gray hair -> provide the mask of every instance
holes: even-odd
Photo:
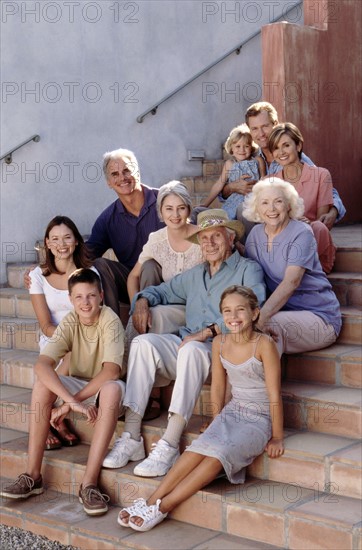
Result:
[[[254,185],[252,192],[245,197],[244,201],[243,216],[250,221],[261,222],[261,219],[258,213],[258,202],[260,193],[266,189],[275,188],[281,190],[290,208],[289,215],[291,219],[298,219],[303,216],[304,210],[304,202],[292,184],[279,178],[272,176],[268,177],[268,178],[261,180]]]
[[[135,155],[132,151],[126,149],[120,148],[110,152],[106,152],[103,156],[103,172],[107,179],[107,169],[109,162],[121,159],[129,165],[130,165],[132,176],[138,181],[140,181],[140,174],[138,162]]]
[[[192,208],[192,203],[190,195],[186,186],[182,182],[175,180],[173,180],[160,187],[157,198],[157,204],[156,202],[158,216],[162,221],[161,211],[162,205],[167,196],[171,195],[175,195],[179,197],[182,201],[188,208],[190,215]]]

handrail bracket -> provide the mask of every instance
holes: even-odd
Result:
[[[4,159],[5,164],[11,164],[12,160],[12,157],[13,153],[31,141],[38,142],[40,141],[40,135],[36,134],[35,134],[23,142],[0,157],[0,161]]]

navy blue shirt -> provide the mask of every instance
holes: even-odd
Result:
[[[130,269],[132,269],[136,263],[144,245],[147,241],[150,233],[164,227],[164,223],[160,221],[157,212],[156,205],[158,189],[153,189],[141,184],[144,194],[144,204],[138,217],[128,212],[119,199],[118,199],[103,211],[97,219],[92,229],[92,233],[87,243],[92,258],[97,258],[102,256],[109,248],[113,249],[118,261]]]

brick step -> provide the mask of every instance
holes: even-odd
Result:
[[[360,503],[358,499],[337,495],[335,491],[328,493],[321,491],[318,484],[309,489],[296,484],[248,478],[244,485],[231,485],[224,479],[218,479],[177,508],[166,521],[146,536],[151,548],[168,548],[170,539],[175,548],[197,548],[186,541],[177,545],[178,528],[170,526],[170,519],[206,529],[229,535],[243,537],[284,548],[356,549],[360,532]],[[72,449],[63,449],[53,452],[47,452],[44,460],[43,473],[48,490],[44,495],[32,498],[24,502],[16,502],[3,499],[2,508],[3,522],[28,528],[33,524],[43,535],[51,536],[51,529],[57,529],[53,535],[58,536],[59,523],[66,524],[68,534],[78,530],[77,517],[82,524],[83,533],[88,536],[90,531],[97,531],[96,539],[101,538],[99,532],[108,534],[107,538],[115,536],[126,547],[129,542],[122,537],[141,536],[118,526],[115,520],[119,508],[114,509],[103,518],[87,518],[75,497],[83,475],[88,448],[85,444]],[[137,478],[132,475],[134,463],[120,470],[101,470],[100,487],[111,496],[111,503],[126,506],[140,496],[148,497],[159,484],[159,478],[151,479]],[[27,437],[21,437],[2,443],[2,459],[4,475],[11,479],[15,477],[26,468],[26,455]],[[212,543],[203,544],[201,539],[199,548],[219,548]],[[132,547],[137,548],[142,539],[132,539]],[[226,540],[222,548],[243,548],[243,546],[229,546]],[[162,536],[163,544],[157,543],[157,536]],[[99,546],[85,546],[90,548]]]
[[[338,488],[338,493],[346,496],[357,497],[362,496],[360,480],[360,469],[362,465],[361,446],[352,436],[348,437],[286,429],[285,434],[285,455],[280,459],[271,461],[265,453],[256,459],[248,469],[248,473],[254,477],[258,478],[297,484],[304,487],[312,488],[318,485],[319,489],[328,492],[328,483]],[[29,414],[40,414],[38,410],[30,411],[30,391],[18,388],[4,386],[2,390],[1,411],[1,427],[28,433]],[[160,418],[143,423],[143,433],[147,452],[151,450],[151,445],[161,437],[167,422],[167,414],[164,410]],[[198,437],[201,424],[205,421],[205,417],[195,414],[190,421],[184,433],[181,444],[181,450],[191,444],[192,440]],[[84,443],[90,443],[93,431],[84,418],[76,414],[71,415],[74,428]],[[124,423],[121,419],[117,424],[116,432],[119,436],[123,432]]]
[[[362,388],[362,382],[361,355],[362,353],[360,345],[344,344],[335,344],[327,348],[300,354],[290,355],[284,356],[285,365],[284,374],[286,380],[313,382],[338,386]]]
[[[24,288],[23,280],[25,272],[32,266],[36,265],[37,261],[37,256],[34,250],[34,262],[11,262],[7,263],[7,278],[9,287],[18,288]]]
[[[28,290],[23,288],[16,288],[9,287],[0,289],[0,309],[2,317],[16,317],[21,318],[36,319],[35,313],[32,306],[30,296]]]
[[[24,529],[36,534],[44,536],[51,540],[86,550],[123,550],[127,548],[149,550],[169,548],[167,541],[172,540],[173,547],[178,549],[203,548],[218,550],[280,550],[280,546],[266,544],[185,523],[172,519],[167,519],[153,531],[146,533],[138,533],[127,528],[123,528],[116,523],[120,507],[113,504],[105,516],[91,518],[85,514],[77,498],[73,496],[63,495],[49,488],[44,494],[21,502],[14,502],[3,499],[0,507],[3,524]],[[4,478],[0,482],[5,484],[9,481]]]
[[[361,308],[349,306],[341,306],[342,320],[342,328],[337,341],[338,344],[354,344],[359,345],[361,344],[362,328],[362,312]]]
[[[362,426],[361,393],[359,389],[354,388],[330,387],[320,384],[297,382],[283,382],[282,389],[284,412],[284,423],[286,427],[316,432],[320,432],[354,438],[361,437]]]
[[[282,392],[284,411],[284,423],[286,427],[354,438],[359,438],[362,434],[361,392],[359,388],[340,387],[310,382],[301,382],[284,380],[282,384]],[[206,417],[211,416],[212,408],[210,401],[210,386],[204,385],[193,413]]]
[[[31,351],[35,351],[39,352],[39,322],[34,318],[30,318],[0,317],[1,341],[1,348],[11,349]]]
[[[336,226],[331,231],[334,242],[337,248],[336,259],[333,270],[333,273],[340,272],[346,272],[361,273],[362,269],[362,228],[361,224],[353,224],[355,225],[343,226]]]
[[[215,176],[219,177],[222,171],[223,166],[226,160],[222,159],[213,160],[209,159],[205,159],[202,164],[202,174],[204,177]]]
[[[181,180],[187,188],[191,196],[193,206],[199,206],[208,195],[210,191],[212,186],[218,179],[218,175],[210,175],[208,176],[201,176],[182,178]],[[216,198],[210,206],[210,208],[217,208],[221,206],[219,202]]]
[[[333,273],[340,272],[347,272],[360,273],[362,268],[362,260],[361,249],[337,248],[335,261],[333,269]]]
[[[330,282],[341,306],[349,306],[362,307],[362,273],[344,272],[346,273],[338,272],[332,272],[327,276]]]
[[[286,380],[313,382],[337,386],[362,388],[361,357],[361,347],[353,344],[335,344],[325,349],[299,354],[285,356],[284,376]],[[39,352],[32,351],[8,349],[0,349],[0,383],[28,388],[32,388],[34,380],[33,369]]]
[[[361,398],[361,393],[359,388],[342,387],[311,382],[283,380],[282,385],[282,390],[285,419],[285,426],[295,429],[312,431],[357,438],[362,431]],[[212,415],[212,407],[210,403],[210,386],[206,383],[202,389],[193,413],[207,419]],[[2,406],[6,402],[11,411],[11,400],[13,395],[19,395],[24,398],[27,405],[30,401],[30,392],[27,388],[9,385],[2,388]],[[20,372],[20,377],[31,387],[30,383],[31,377],[24,368]],[[170,400],[172,386],[168,386],[164,393],[165,401]]]
[[[35,318],[30,318],[0,317],[1,339],[1,348],[34,351],[38,351],[38,346],[39,338],[38,334],[39,330],[39,324]],[[362,331],[362,312],[361,308],[347,306],[341,307],[342,315],[342,329],[337,342],[340,344],[360,344]]]
[[[9,349],[0,349],[0,384],[6,384],[10,386],[16,386],[24,388],[32,388],[34,383],[34,374],[33,369],[37,359],[39,356],[39,351],[29,351]]]

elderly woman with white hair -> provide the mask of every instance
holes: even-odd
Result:
[[[294,353],[324,348],[332,344],[337,338],[341,328],[341,315],[338,301],[327,278],[322,269],[318,257],[315,239],[310,226],[298,220],[304,213],[304,204],[293,185],[274,176],[260,181],[253,187],[253,191],[245,199],[244,216],[251,221],[260,222],[251,231],[246,242],[246,255],[259,263],[264,270],[266,283],[270,295],[261,309],[258,327],[275,336],[279,353]]]

